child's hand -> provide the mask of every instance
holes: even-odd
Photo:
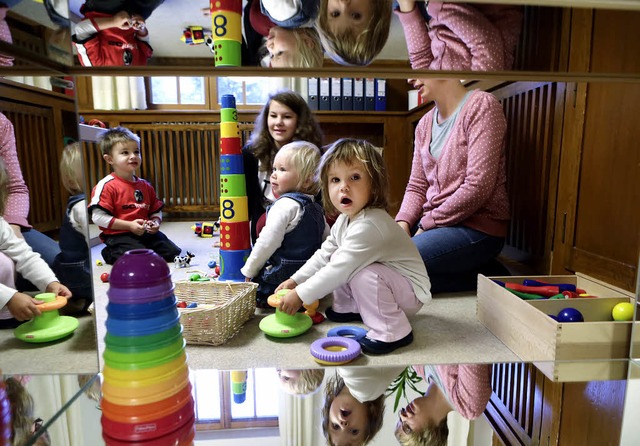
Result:
[[[18,292],[16,292],[8,302],[6,305],[13,317],[19,321],[28,320],[40,315],[41,313],[37,306],[37,300],[26,294]]]
[[[129,222],[129,231],[136,235],[140,236],[143,235],[146,229],[145,226],[145,220],[143,219],[136,219],[136,220]]]
[[[291,315],[295,315],[303,303],[299,297],[295,289],[286,294],[285,296],[280,299],[279,309],[287,314]]]
[[[398,1],[399,9],[402,12],[410,12],[414,9],[415,5],[415,0],[396,0]]]
[[[131,17],[131,24],[134,29],[138,31],[142,31],[145,30],[146,24],[144,19],[141,15],[137,14],[133,14]]]
[[[129,14],[125,11],[121,11],[113,15],[113,26],[125,30],[131,29],[131,18]]]
[[[295,288],[298,284],[292,279],[287,279],[287,280],[283,282],[276,288],[276,292],[283,289],[295,289]]]
[[[154,220],[148,220],[144,222],[146,232],[153,234],[157,233],[159,230],[160,225],[158,221]]]
[[[252,280],[253,279],[249,277],[245,277],[245,282],[251,282]]]
[[[72,294],[70,290],[59,282],[52,282],[46,287],[46,292],[53,293],[54,293],[58,296],[62,296],[68,298],[72,297]]]

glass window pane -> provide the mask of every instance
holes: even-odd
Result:
[[[269,368],[267,369],[255,369],[256,408],[256,417],[278,417],[279,385],[279,380],[275,368]],[[274,383],[278,383],[278,385],[274,385]]]
[[[151,77],[152,104],[178,104],[176,77]]]
[[[192,377],[196,410],[196,416],[198,420],[213,420],[218,421],[221,417],[221,406],[220,389],[219,370],[194,370]]]
[[[198,104],[205,105],[205,94],[204,77],[179,77],[180,93],[180,104]]]
[[[226,94],[233,94],[235,97],[237,105],[243,104],[243,83],[242,78],[224,77],[220,77],[217,82],[218,94],[218,103],[220,104],[221,97]]]

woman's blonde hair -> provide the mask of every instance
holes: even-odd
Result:
[[[74,141],[74,143],[67,145],[63,150],[59,168],[60,168],[61,180],[66,190],[72,194],[77,194],[83,192],[84,189],[83,184],[84,180],[82,166],[82,156],[80,143]]]
[[[342,162],[349,166],[355,163],[361,163],[371,178],[371,198],[365,207],[372,207],[387,210],[389,201],[389,185],[385,169],[382,153],[382,149],[377,147],[365,140],[348,138],[342,138],[333,143],[326,151],[322,157],[319,168],[319,181],[322,185],[323,206],[327,215],[336,215],[338,211],[331,202],[329,192],[329,171],[332,165],[337,162]]]
[[[403,431],[401,425],[398,425],[395,431],[395,436],[401,446],[446,446],[449,432],[447,421],[447,416],[438,424],[428,425],[423,431],[419,432],[416,431],[408,434]]]
[[[336,373],[336,375],[328,379],[325,388],[325,398],[322,410],[322,427],[323,433],[329,445],[334,446],[329,435],[330,413],[331,406],[334,400],[345,387],[344,379]],[[383,394],[374,400],[363,403],[367,410],[367,422],[364,435],[364,445],[371,441],[381,428],[383,421],[385,395]]]
[[[287,393],[295,395],[308,395],[316,392],[320,387],[324,378],[325,372],[323,368],[317,368],[315,369],[305,369],[299,370],[300,373],[298,379],[290,380],[285,383],[281,381],[282,386]],[[277,371],[279,378],[281,373],[281,372],[280,368]]]
[[[316,145],[306,141],[294,141],[281,147],[278,154],[286,150],[290,152],[290,161],[299,175],[298,183],[296,186],[296,190],[303,193],[315,196],[320,190],[320,184],[315,180],[315,176],[321,157],[321,151]],[[307,185],[303,184],[309,180],[311,180]]]
[[[365,30],[357,35],[354,29],[350,28],[339,33],[335,33],[331,30],[327,16],[328,0],[320,0],[320,9],[314,25],[318,32],[322,46],[327,54],[334,62],[344,65],[369,65],[380,52],[386,43],[388,38],[392,13],[392,0],[371,0],[372,16]]]
[[[8,188],[9,178],[7,169],[4,162],[0,157],[0,216],[4,214],[7,198],[8,200]]]

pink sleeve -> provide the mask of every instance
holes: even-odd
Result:
[[[469,420],[477,418],[483,413],[491,396],[492,391],[491,386],[491,374],[492,366],[489,364],[464,364],[460,365],[440,365],[436,366],[439,375],[443,383],[446,392],[456,411],[461,414],[464,418]]]
[[[426,24],[418,8],[415,6],[411,12],[401,12],[397,10],[394,11],[398,17],[402,26],[404,33],[410,61],[411,65],[413,69],[429,69],[433,59],[433,55],[431,49],[431,41]]]
[[[421,222],[423,229],[427,230],[437,226],[446,227],[460,223],[471,216],[491,198],[500,174],[504,149],[504,140],[506,132],[506,120],[500,103],[492,95],[474,91],[473,95],[483,94],[478,101],[472,95],[463,108],[442,152],[445,152],[450,145],[457,145],[466,140],[467,146],[467,161],[464,181],[444,202],[423,216]]]
[[[500,32],[475,6],[466,4],[443,2],[429,2],[428,12],[431,17],[430,24],[434,29],[440,28],[443,32],[437,32],[438,37],[444,41],[444,51],[441,64],[436,68],[444,70],[460,70],[495,71],[504,69],[504,44]],[[470,56],[470,66],[465,66],[468,62],[463,56]],[[447,32],[444,28],[449,29],[451,33]]]
[[[27,219],[30,204],[29,195],[29,191],[23,178],[18,158],[14,130],[13,125],[5,115],[0,112],[0,156],[5,164],[8,174],[9,179],[8,190],[8,196],[4,212],[4,217],[7,222],[14,225],[18,225],[27,228],[31,228]]]
[[[496,28],[500,34],[503,42],[504,52],[504,63],[503,70],[509,70],[513,68],[515,50],[519,40],[522,29],[523,21],[523,7],[519,5],[504,5],[482,4],[475,5]]]
[[[400,209],[395,218],[396,221],[405,221],[412,227],[423,215],[423,207],[426,201],[426,195],[428,187],[427,179],[423,163],[423,153],[427,153],[429,149],[430,133],[427,128],[433,117],[433,111],[429,111],[419,122],[415,132],[415,145],[411,171],[408,183],[405,190],[402,203]]]

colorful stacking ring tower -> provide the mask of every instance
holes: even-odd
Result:
[[[247,378],[247,370],[235,370],[231,372],[231,387],[232,391],[233,399],[236,404],[241,404],[246,400]]]
[[[242,24],[242,0],[210,0],[210,12],[212,23],[212,31],[213,49],[215,53],[215,67],[237,67],[241,66]]]
[[[126,252],[114,265],[110,276],[108,298],[103,375],[102,417],[103,437],[107,445],[192,445],[195,434],[194,402],[192,397],[184,341],[168,265],[160,256],[151,250],[141,249]]]
[[[238,126],[235,99],[233,95],[223,95],[221,101],[220,145],[221,149],[220,162],[220,215],[220,275],[219,280],[244,281],[244,277],[240,271],[250,254],[250,234],[248,214],[248,203],[246,193],[246,185],[241,145],[240,131]]]

